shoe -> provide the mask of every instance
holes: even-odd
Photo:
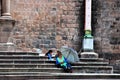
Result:
[[[70,69],[70,73],[73,73],[72,69],[71,71]]]

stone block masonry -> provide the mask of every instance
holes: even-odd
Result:
[[[83,32],[84,26],[84,9],[85,3],[84,5],[84,0],[11,0],[11,15],[15,20],[19,22],[16,27],[14,31],[15,35],[13,35],[15,40],[18,47],[23,49],[27,51],[34,47],[40,48],[44,51],[53,48],[57,49],[64,45],[67,45],[76,49],[78,52],[81,48],[84,31]],[[120,53],[120,39],[119,35],[120,33],[119,29],[120,19],[120,1],[118,0],[93,0],[92,3],[92,24],[93,34],[95,41],[95,52],[100,53]]]
[[[67,45],[72,47],[78,50],[80,49],[80,38],[79,34],[81,34],[80,28],[79,25],[79,16],[80,10],[79,12],[80,7],[83,3],[83,0],[80,2],[77,0],[16,0],[12,0],[11,3],[11,14],[13,18],[19,22],[18,26],[17,27],[17,34],[19,31],[19,35],[14,35],[15,37],[20,35],[29,36],[29,39],[26,39],[29,41],[26,41],[25,37],[20,39],[15,39],[19,47],[23,48],[22,44],[27,47],[29,48],[34,47],[43,49],[45,51],[52,48],[56,48],[57,49],[61,47],[62,46]],[[27,46],[29,42],[30,46]]]
[[[120,1],[118,0],[104,0],[106,1],[100,0],[93,0],[93,26],[94,24],[93,29],[93,34],[95,38],[95,51],[99,53],[114,53],[119,54],[120,52],[120,35],[119,37],[120,33],[119,28],[120,21],[119,17],[120,19],[120,10],[119,12],[120,8]]]

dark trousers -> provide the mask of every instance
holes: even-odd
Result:
[[[72,68],[70,64],[68,62],[66,66],[62,66],[59,64],[56,66],[59,68],[63,68],[65,72],[72,73]]]

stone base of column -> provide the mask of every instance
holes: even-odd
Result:
[[[15,49],[15,47],[13,43],[12,42],[12,38],[11,34],[13,29],[15,26],[15,20],[12,19],[7,17],[0,17],[0,51],[14,51]]]
[[[81,58],[98,58],[98,54],[94,52],[82,52],[81,54]]]
[[[1,16],[0,19],[4,18],[5,19],[12,19],[12,17],[10,16]]]
[[[10,13],[3,13],[1,17],[10,18],[12,18]]]
[[[10,21],[15,22],[15,20],[10,16],[0,16],[0,21],[3,21],[1,22],[5,21],[9,21],[12,22]]]

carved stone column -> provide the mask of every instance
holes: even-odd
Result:
[[[2,0],[2,16],[5,17],[11,17],[10,10],[10,0]]]
[[[84,52],[81,53],[81,58],[98,58],[98,54],[94,52],[94,40],[92,35],[92,31],[91,28],[92,30],[91,22],[91,18],[92,14],[91,16],[92,8],[92,0],[85,0],[85,33],[83,43],[83,48]]]
[[[2,7],[1,2],[3,1],[0,0],[0,17],[2,12]]]

